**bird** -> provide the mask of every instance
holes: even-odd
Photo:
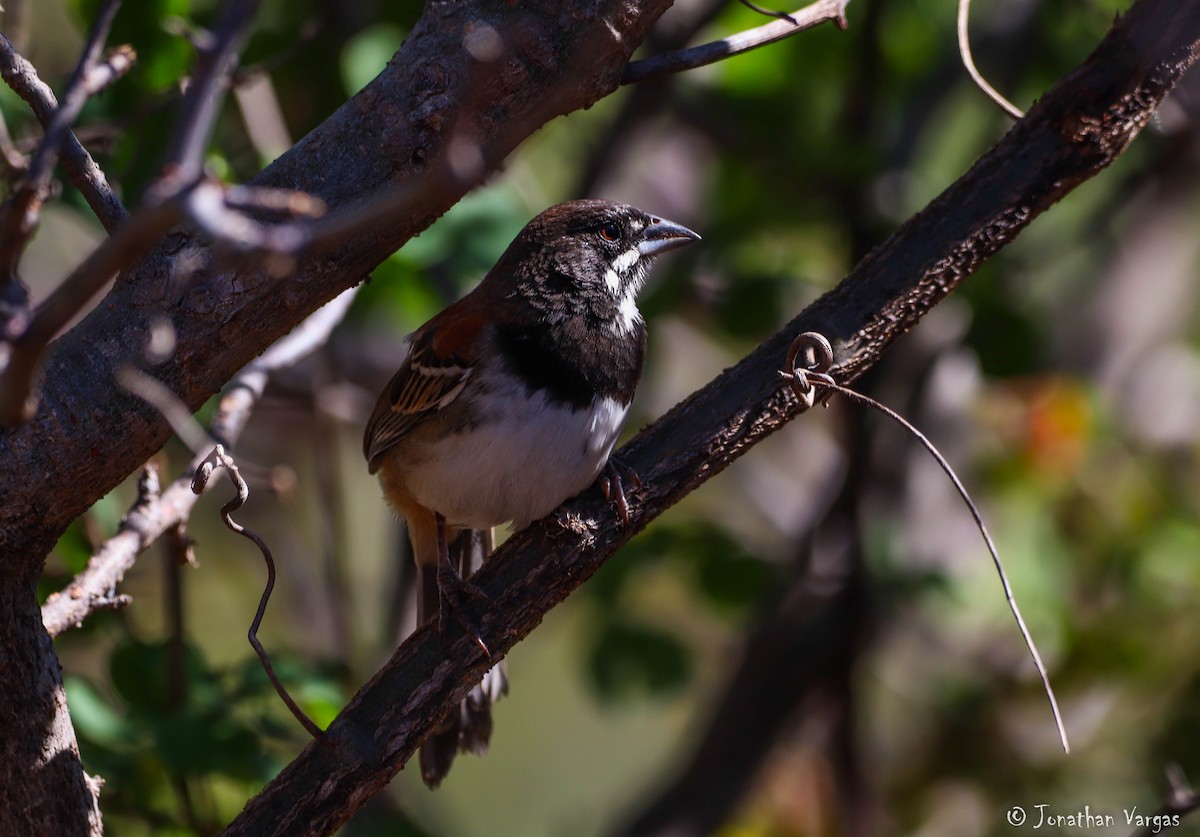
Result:
[[[493,549],[493,527],[508,523],[518,531],[598,481],[625,521],[629,513],[620,471],[609,461],[643,370],[648,332],[635,302],[655,256],[701,238],[685,226],[623,203],[588,198],[554,205],[527,223],[476,287],[412,333],[398,370],[382,391],[365,428],[363,450],[370,473],[378,475],[387,502],[405,520],[416,564],[418,625],[436,617],[443,638],[454,620],[485,650],[466,605],[485,596],[466,580]],[[457,752],[484,753],[491,735],[491,704],[508,691],[507,673],[499,662],[420,746],[422,780],[433,789],[443,780]]]

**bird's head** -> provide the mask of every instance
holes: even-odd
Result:
[[[602,200],[579,200],[552,206],[533,219],[516,238],[491,273],[511,284],[507,296],[523,299],[549,321],[582,314],[611,324],[618,332],[631,330],[640,319],[635,300],[655,256],[699,239],[699,235],[684,226],[625,204]]]

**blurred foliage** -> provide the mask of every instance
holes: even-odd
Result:
[[[283,724],[274,710],[278,698],[255,658],[230,668],[212,668],[197,647],[182,641],[174,648],[169,642],[144,643],[125,637],[110,651],[105,693],[86,679],[70,677],[65,686],[84,760],[107,781],[105,812],[132,830],[136,821],[153,828],[182,816],[188,826],[204,833],[215,830],[236,813],[247,796],[276,774],[286,761],[286,754],[302,741],[298,726]],[[290,686],[299,705],[319,724],[326,725],[348,697],[326,673],[284,657],[274,661],[281,679]]]
[[[689,758],[751,632],[784,597],[798,561],[809,561],[810,584],[836,596],[850,555],[862,553],[869,600],[850,632],[869,634],[849,666],[852,700],[825,681],[820,698],[802,702],[723,833],[730,835],[921,834],[927,837],[1012,833],[1003,816],[1012,805],[1154,811],[1172,763],[1200,782],[1200,633],[1195,604],[1200,594],[1200,341],[1195,224],[1200,159],[1193,80],[1123,159],[1041,218],[891,352],[866,386],[933,436],[978,496],[1056,685],[1076,752],[1064,758],[984,550],[940,474],[881,420],[856,435],[841,405],[782,433],[638,536],[513,654],[513,694],[498,707],[493,751],[485,760],[461,759],[444,788],[428,795],[406,771],[345,830],[349,834],[606,834]],[[955,47],[955,4],[946,0],[854,0],[846,33],[828,26],[653,87],[643,100],[631,89],[548,127],[520,148],[494,183],[470,196],[375,271],[328,354],[278,384],[240,443],[255,489],[245,515],[281,555],[280,582],[263,634],[277,668],[307,712],[324,725],[394,646],[406,595],[390,544],[398,535],[356,453],[364,413],[398,357],[399,339],[476,282],[529,217],[549,203],[587,193],[629,200],[700,229],[705,242],[663,260],[644,295],[652,357],[630,426],[647,421],[783,324],[968,167],[1008,126],[965,77]],[[85,764],[107,780],[101,802],[111,834],[211,834],[302,746],[305,736],[276,699],[243,637],[260,590],[261,570],[202,502],[190,526],[202,567],[182,573],[184,635],[175,635],[151,555],[122,584],[136,602],[124,612],[98,614],[58,641]],[[375,76],[419,17],[419,2],[266,2],[243,62],[268,73],[291,137],[301,137]],[[136,47],[137,68],[87,107],[78,129],[128,203],[135,206],[158,168],[194,49],[188,39],[214,22],[216,0],[140,0],[121,9],[111,40]],[[1121,0],[1028,0],[974,5],[971,29],[978,65],[1009,98],[1026,106],[1085,56],[1126,3]],[[37,0],[28,49],[51,85],[61,88],[98,0]],[[115,526],[134,493],[124,485],[68,530],[51,559],[43,591],[59,590]],[[265,160],[234,101],[227,101],[208,157],[213,170],[236,182],[253,176]],[[763,19],[739,3],[679,2],[661,24],[679,27],[716,9],[693,43],[758,25]],[[36,143],[36,122],[12,92],[0,88],[0,111],[22,151]],[[298,492],[275,492],[260,466],[284,462],[297,473]],[[840,490],[862,531],[834,519],[810,532]],[[35,244],[27,260],[45,260],[82,245],[68,237]],[[182,470],[189,454],[173,447],[163,458],[164,482]],[[89,224],[84,203],[64,184],[64,205]]]

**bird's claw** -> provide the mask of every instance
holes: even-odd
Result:
[[[639,492],[644,486],[638,474],[631,468],[611,458],[606,465],[599,479],[600,486],[606,501],[614,505],[623,526],[628,524],[630,519],[630,509],[625,490],[623,478],[629,479],[633,488]]]
[[[451,620],[457,623],[487,657],[491,657],[490,651],[481,637],[478,622],[467,610],[466,600],[470,599],[480,606],[490,605],[490,599],[475,585],[464,579],[447,563],[439,568],[437,579],[439,591],[439,621],[438,626],[439,636],[444,646],[450,645],[452,640],[450,633]]]

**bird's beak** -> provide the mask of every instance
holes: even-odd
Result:
[[[701,238],[697,233],[679,224],[660,217],[651,215],[649,224],[644,231],[642,239],[637,246],[638,252],[643,256],[651,256],[680,247]]]

